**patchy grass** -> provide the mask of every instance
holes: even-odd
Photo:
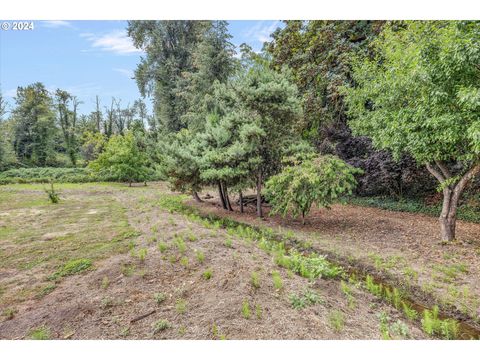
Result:
[[[91,267],[94,262],[112,255],[127,251],[127,241],[139,235],[128,223],[124,208],[117,202],[109,188],[117,185],[97,184],[55,184],[57,190],[62,190],[62,201],[54,206],[48,203],[44,193],[44,185],[21,184],[0,186],[0,211],[2,215],[0,222],[0,272],[15,269],[18,278],[24,277],[30,281],[12,284],[6,279],[0,280],[0,287],[4,292],[0,300],[0,305],[6,306],[45,295],[52,290],[48,278],[60,281],[63,277],[79,273]],[[41,275],[33,278],[28,274],[32,271]]]
[[[72,260],[63,265],[59,270],[52,275],[47,278],[50,280],[56,280],[63,277],[77,274],[87,270],[92,266],[92,261],[89,259],[75,259],[77,260]]]

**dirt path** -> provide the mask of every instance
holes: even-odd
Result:
[[[267,226],[284,233],[289,232],[319,248],[355,262],[369,264],[381,272],[399,277],[405,286],[418,286],[424,291],[433,295],[438,303],[448,306],[453,306],[468,317],[479,320],[480,316],[480,224],[458,221],[457,230],[459,241],[446,245],[439,241],[439,229],[437,219],[429,216],[348,205],[335,205],[330,209],[313,209],[308,218],[307,224],[303,226],[299,220],[286,219],[276,216],[258,219],[252,206],[246,207],[246,213],[240,214],[236,207],[234,213],[225,211],[220,207],[215,196],[202,204],[189,201],[191,205],[199,206],[204,211],[222,216],[226,216],[260,226]]]
[[[40,329],[51,338],[86,339],[220,339],[378,339],[382,337],[379,318],[382,313],[393,335],[398,331],[398,337],[425,338],[418,326],[405,320],[395,309],[381,302],[362,289],[350,286],[354,301],[348,301],[337,280],[317,280],[312,282],[275,265],[270,256],[254,244],[229,234],[223,229],[210,228],[185,219],[182,215],[170,213],[160,209],[157,204],[165,189],[161,183],[145,188],[114,188],[115,199],[125,208],[129,223],[141,234],[135,241],[135,245],[129,253],[119,254],[94,263],[94,270],[64,278],[51,293],[40,299],[31,299],[15,306],[17,312],[11,320],[3,318],[0,323],[0,339],[30,338],[32,331]],[[313,303],[301,309],[292,308],[291,293],[301,299],[307,294],[315,294]],[[271,273],[275,271],[280,274],[282,285],[280,290],[274,287]],[[251,285],[253,271],[258,279],[258,286]],[[204,275],[207,270],[211,271],[211,279]],[[148,316],[132,322],[143,315]]]

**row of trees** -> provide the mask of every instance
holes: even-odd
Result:
[[[203,186],[216,184],[223,207],[230,210],[229,188],[239,192],[250,187],[257,188],[257,213],[261,216],[261,191],[267,179],[267,191],[276,211],[293,211],[305,214],[312,202],[328,206],[317,194],[321,188],[333,199],[339,195],[330,189],[337,187],[338,192],[351,191],[355,170],[343,164],[338,158],[320,157],[282,167],[282,160],[292,146],[307,141],[316,147],[317,152],[336,155],[368,171],[364,185],[380,182],[393,193],[402,194],[405,188],[432,189],[431,179],[425,176],[427,170],[439,181],[444,197],[441,219],[442,239],[451,241],[455,235],[456,211],[461,193],[479,171],[479,48],[479,22],[439,21],[435,22],[305,21],[287,21],[284,28],[275,32],[263,55],[254,54],[244,45],[242,61],[235,61],[225,24],[221,22],[141,22],[129,23],[129,35],[148,53],[137,69],[136,76],[140,89],[154,98],[157,117],[162,119],[164,133],[160,143],[165,171],[176,189],[195,193]],[[346,170],[329,172],[340,177],[340,185],[326,175],[328,166]],[[220,62],[215,54],[222,54]],[[424,172],[418,165],[425,165]]]
[[[116,134],[124,135],[126,131],[131,130],[139,136],[145,135],[148,126],[152,121],[152,117],[148,114],[146,104],[141,100],[136,100],[132,106],[121,107],[121,101],[113,98],[109,106],[102,110],[98,95],[96,99],[96,110],[88,114],[80,114],[81,103],[77,97],[61,89],[57,89],[54,93],[50,93],[41,82],[23,87],[18,87],[15,99],[15,103],[7,118],[7,104],[1,99],[0,127],[2,134],[2,139],[0,143],[0,169],[23,166],[76,166],[80,158],[84,164],[96,158],[101,151],[106,141]]]

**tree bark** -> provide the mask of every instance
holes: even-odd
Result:
[[[219,197],[221,201],[223,209],[227,209],[225,201],[223,194],[221,183],[219,180],[218,185],[218,187]]]
[[[261,169],[258,173],[257,180],[256,188],[257,196],[257,216],[259,217],[263,217],[262,202],[261,196],[262,180],[262,174]]]
[[[223,187],[223,192],[225,199],[226,206],[229,211],[233,211],[233,207],[232,209],[228,193],[228,189],[225,183],[223,183],[222,189]]]
[[[473,166],[456,182],[444,187],[443,192],[443,201],[442,210],[439,219],[440,224],[442,241],[448,242],[455,240],[456,226],[456,218],[458,205],[460,197],[468,182],[476,176],[480,171],[480,163]],[[452,175],[445,164],[440,161],[436,161],[435,163],[438,169],[431,164],[426,164],[428,171],[442,184],[447,180],[452,179]]]
[[[242,191],[239,191],[239,198],[240,212],[243,213],[244,211],[243,200],[243,196]]]
[[[194,199],[198,202],[203,202],[196,191],[192,191],[192,195]]]

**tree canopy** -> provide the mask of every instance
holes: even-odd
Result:
[[[370,135],[375,146],[392,152],[396,158],[405,153],[410,154],[419,164],[424,164],[440,183],[444,193],[444,208],[441,215],[442,235],[446,241],[455,237],[455,225],[456,209],[460,195],[470,179],[480,172],[480,70],[478,66],[480,62],[480,26],[478,22],[422,21],[410,21],[401,26],[391,25],[386,27],[379,38],[374,42],[376,54],[374,58],[357,58],[353,60],[355,86],[344,89],[351,119],[349,123],[355,134]],[[460,165],[461,170],[455,173],[452,165]]]

